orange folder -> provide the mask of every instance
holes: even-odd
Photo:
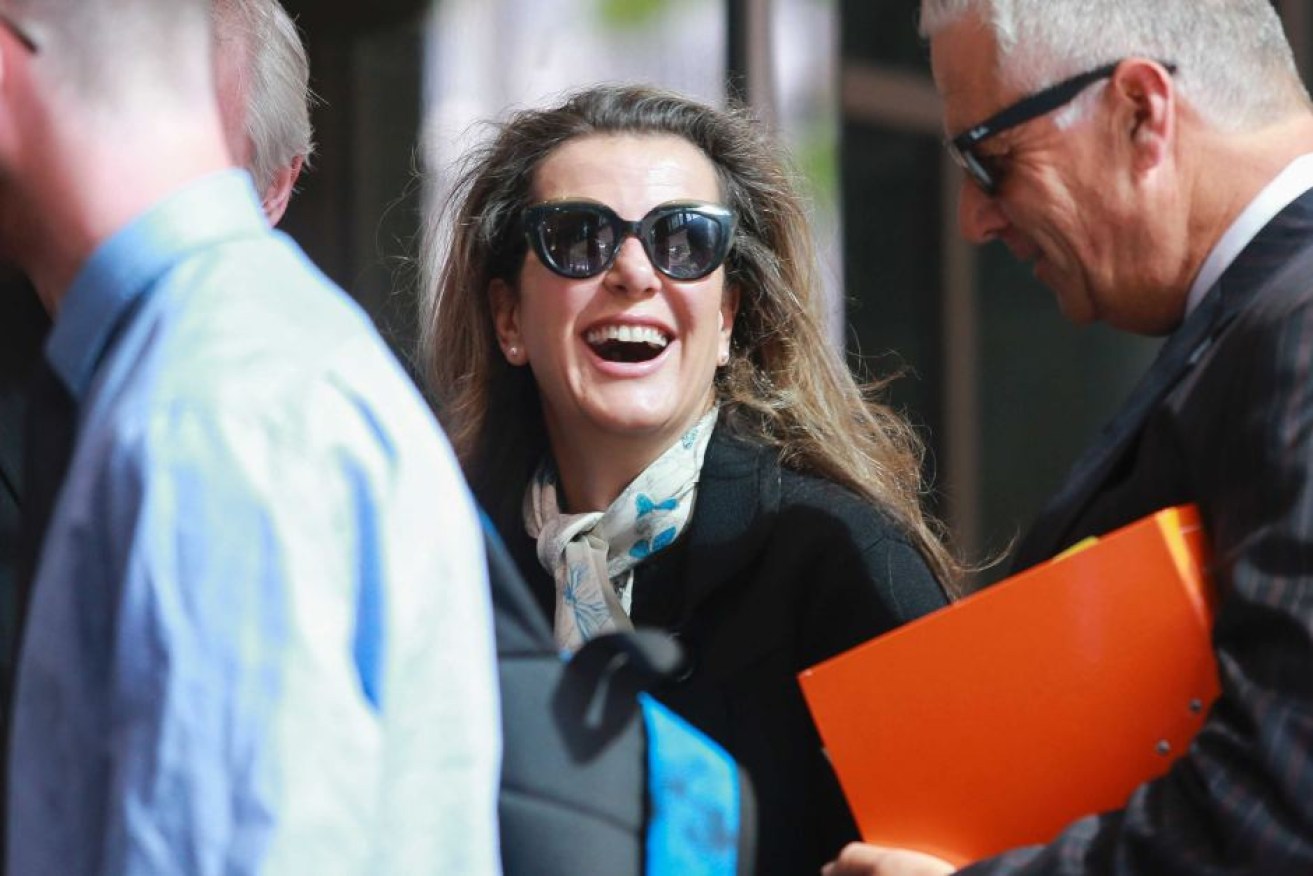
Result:
[[[1196,508],[1184,505],[1159,512],[800,673],[802,688],[863,837],[869,842],[929,852],[960,866],[1016,846],[1045,842],[1079,816],[1122,807],[1135,786],[1161,774],[1189,746],[1219,688],[1210,637],[1213,607],[1206,575],[1206,548]]]

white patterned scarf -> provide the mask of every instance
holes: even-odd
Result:
[[[556,589],[554,632],[557,645],[572,652],[594,636],[611,631],[633,629],[629,617],[634,565],[673,543],[690,518],[704,456],[717,419],[718,408],[713,408],[637,477],[604,512],[566,514],[559,509],[556,468],[547,459],[541,463],[526,492],[523,511],[526,530],[537,542],[537,555],[544,568],[554,576]]]

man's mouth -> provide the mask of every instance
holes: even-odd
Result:
[[[661,330],[653,326],[609,325],[592,329],[586,332],[584,338],[589,347],[601,358],[609,362],[630,363],[646,362],[660,355],[670,342],[670,338]]]

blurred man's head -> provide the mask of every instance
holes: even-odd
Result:
[[[1250,198],[1294,156],[1308,150],[1309,105],[1278,18],[1269,0],[922,0],[922,33],[930,38],[935,82],[944,99],[945,129],[966,172],[958,215],[963,235],[973,241],[1001,240],[1054,291],[1064,314],[1077,323],[1103,320],[1118,328],[1152,335],[1170,331],[1181,320],[1190,283],[1213,243]]]
[[[235,162],[249,168],[271,224],[281,219],[299,171],[312,150],[308,59],[295,25],[277,0],[214,0],[216,72],[219,103],[229,149]]]
[[[101,242],[160,199],[198,177],[229,167],[217,110],[211,47],[210,3],[205,0],[0,0],[0,10],[10,25],[0,28],[0,257],[11,258],[29,275],[52,311],[84,260]]]
[[[0,0],[0,259],[12,260],[30,277],[51,313],[83,262],[101,242],[152,205],[193,180],[239,163],[250,167],[270,222],[280,219],[299,170],[310,149],[305,56],[292,23],[272,0],[77,0]],[[217,80],[223,76],[225,112],[221,112]]]
[[[145,94],[164,100],[194,87],[206,71],[198,62],[206,56],[207,27],[208,0],[0,0],[0,12],[31,40],[27,47],[38,62],[33,68],[35,74],[64,93],[107,110]],[[147,73],[174,68],[177,75],[154,80]]]

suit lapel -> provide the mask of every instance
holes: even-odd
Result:
[[[1285,266],[1313,241],[1313,191],[1293,201],[1256,235],[1167,342],[1117,415],[1108,423],[1074,465],[1063,486],[1048,503],[1016,553],[1012,568],[1021,570],[1054,555],[1084,533],[1073,532],[1074,525],[1139,432],[1152,409],[1187,375],[1230,322],[1263,287],[1274,280]]]

